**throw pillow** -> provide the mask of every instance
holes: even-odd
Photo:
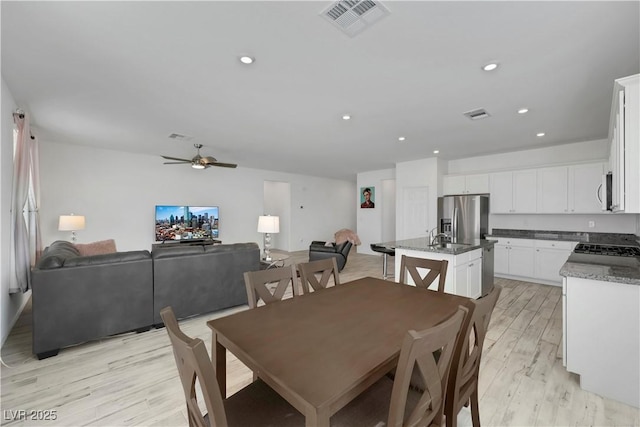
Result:
[[[85,244],[76,244],[74,245],[79,252],[81,256],[92,256],[97,255],[108,254],[117,252],[115,243],[116,242],[112,239]]]

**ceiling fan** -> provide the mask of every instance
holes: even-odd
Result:
[[[226,163],[218,162],[216,158],[210,156],[202,157],[200,154],[200,149],[204,146],[201,144],[194,144],[194,146],[197,150],[197,154],[191,159],[184,159],[167,156],[160,156],[165,159],[170,160],[175,160],[172,162],[164,162],[164,164],[191,164],[192,168],[197,169],[203,169],[208,168],[211,166],[215,166],[231,168],[236,168],[238,164]]]

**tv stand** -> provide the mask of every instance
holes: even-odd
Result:
[[[222,241],[215,239],[182,239],[180,240],[169,240],[159,243],[152,244],[152,250],[157,248],[175,246],[187,246],[210,245],[215,245],[222,244]]]

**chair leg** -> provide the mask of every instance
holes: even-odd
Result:
[[[470,397],[471,403],[471,409],[472,421],[473,427],[481,427],[480,422],[478,402],[478,395],[477,384],[476,387],[474,391],[471,395]]]
[[[383,253],[383,279],[387,280],[387,259],[388,255],[387,253]]]

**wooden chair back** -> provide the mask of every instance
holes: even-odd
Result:
[[[406,276],[407,271],[417,287],[421,287],[427,289],[434,282],[436,278],[439,278],[437,292],[444,292],[448,261],[446,260],[435,260],[411,257],[402,254],[399,281],[402,283],[406,284],[407,274]],[[423,278],[417,268],[428,269],[429,271]]]
[[[457,415],[461,408],[471,400],[472,422],[474,427],[480,427],[478,403],[478,379],[483,345],[491,317],[502,288],[498,285],[494,285],[494,289],[484,297],[474,301],[475,307],[473,314],[463,327],[461,338],[457,345],[453,360],[452,371],[449,382],[445,412],[447,427],[453,427],[457,426]]]
[[[441,426],[445,404],[445,400],[452,358],[454,351],[456,340],[461,330],[463,322],[470,312],[467,308],[460,306],[457,312],[447,320],[434,327],[418,332],[412,330],[408,332],[402,345],[392,390],[388,421],[388,426]],[[425,385],[425,389],[422,393],[411,387],[411,379],[415,367],[419,373]],[[421,394],[419,401],[413,408],[406,408],[409,392]],[[439,351],[439,358],[433,353]],[[405,413],[410,414],[405,419]]]
[[[292,295],[297,297],[300,293],[297,283],[297,274],[295,265],[281,267],[263,270],[247,272],[244,273],[244,278],[248,299],[249,308],[255,308],[259,299],[262,299],[265,305],[282,300],[290,284],[292,291]]]
[[[215,372],[204,343],[201,339],[190,338],[181,331],[173,311],[170,307],[165,307],[160,312],[172,345],[174,356],[185,396],[189,422],[190,427],[200,427],[227,426],[227,421],[222,396],[216,380]],[[203,415],[197,399],[196,383],[199,383],[207,413]]]
[[[324,289],[328,286],[330,277],[333,277],[335,286],[340,285],[338,267],[335,258],[332,257],[321,260],[298,264],[298,268],[300,273],[302,288],[302,292],[306,294],[311,292],[312,287],[314,291],[318,291]]]

